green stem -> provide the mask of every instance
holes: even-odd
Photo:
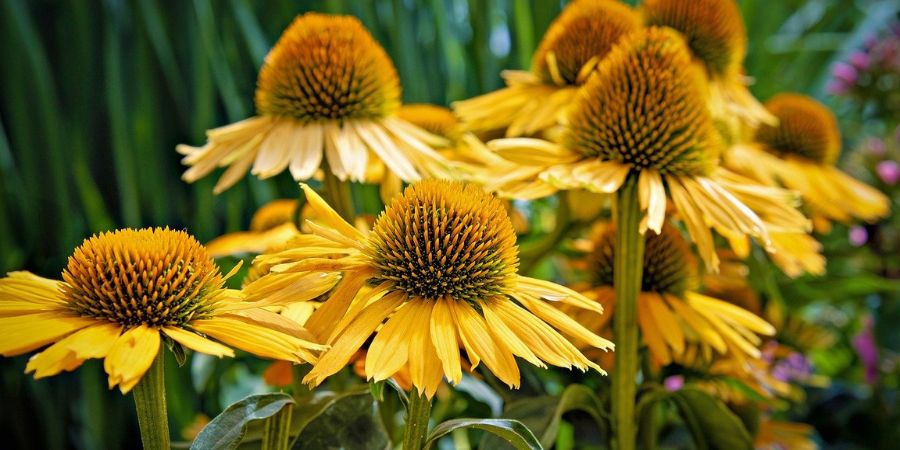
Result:
[[[355,217],[350,187],[350,183],[339,179],[332,172],[326,160],[324,161],[322,167],[324,174],[324,178],[323,182],[325,190],[324,195],[325,199],[343,219],[352,224]]]
[[[164,351],[160,349],[153,364],[134,389],[133,393],[139,424],[140,432],[144,450],[169,450],[170,445],[164,377]]]
[[[431,399],[424,395],[420,395],[414,387],[409,396],[409,403],[407,408],[406,421],[403,444],[403,450],[423,450],[427,436],[429,419],[431,410]]]
[[[263,450],[285,450],[289,449],[291,421],[293,409],[293,405],[289,404],[283,407],[279,412],[265,420],[261,448]]]
[[[636,443],[636,427],[634,414],[636,393],[636,378],[639,366],[639,342],[637,316],[637,302],[640,291],[643,265],[644,241],[639,229],[641,215],[638,201],[637,176],[632,173],[618,192],[615,211],[616,237],[614,252],[614,285],[616,301],[614,316],[614,328],[616,348],[616,362],[612,377],[612,393],[613,423],[615,435],[615,449],[620,450],[634,450]]]

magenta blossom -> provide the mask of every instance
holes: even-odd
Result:
[[[876,167],[876,172],[881,180],[887,185],[892,186],[896,184],[900,179],[900,166],[896,161],[890,160],[886,160],[878,163]]]

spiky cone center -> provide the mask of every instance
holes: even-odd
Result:
[[[739,9],[733,0],[645,0],[641,7],[647,26],[666,26],[674,29],[683,34],[692,53],[704,65],[711,76],[716,77],[736,76],[740,73],[747,48],[746,30]]]
[[[581,84],[585,77],[582,69],[591,61],[597,62],[603,58],[621,37],[640,28],[640,19],[629,7],[621,3],[607,0],[586,0],[569,3],[549,27],[533,56],[531,71],[548,84],[555,84],[559,79],[569,85]],[[552,71],[559,71],[557,76]]]
[[[401,107],[396,116],[433,134],[444,138],[453,143],[459,142],[462,137],[462,130],[459,120],[450,109],[436,105],[426,104],[408,104]]]
[[[69,307],[79,315],[112,321],[127,327],[140,325],[157,326],[182,326],[191,321],[208,316],[215,306],[210,303],[211,294],[222,288],[224,281],[217,267],[204,248],[196,239],[184,232],[160,228],[126,229],[103,233],[85,240],[70,257],[62,276],[66,283],[62,289]]]
[[[767,101],[764,106],[778,119],[778,125],[774,126],[764,124],[756,131],[756,141],[762,144],[767,151],[780,157],[791,156],[799,157],[822,165],[833,165],[839,157],[841,144],[840,133],[835,116],[828,108],[811,98],[797,94],[780,94]]]
[[[688,290],[695,290],[699,283],[699,274],[697,260],[691,252],[688,244],[677,230],[670,226],[664,226],[660,235],[649,231],[645,236],[645,248],[642,281],[642,291],[671,294],[680,297]],[[590,278],[595,286],[613,286],[614,266],[614,247],[616,235],[615,227],[610,226],[595,239],[593,251],[588,256]]]
[[[636,169],[655,169],[665,175],[708,175],[717,165],[721,142],[704,99],[703,75],[693,63],[681,37],[670,29],[650,28],[624,37],[600,64],[596,72],[583,87],[570,110],[564,141],[568,147],[586,156],[629,164]]]
[[[396,112],[400,105],[400,86],[395,67],[387,54],[360,22],[354,17],[308,13],[297,17],[285,31],[267,56],[258,76],[255,101],[258,114],[290,117],[304,122],[383,118]]]
[[[516,272],[518,265],[518,252],[515,242],[515,232],[501,201],[486,193],[478,186],[464,183],[439,180],[426,180],[407,187],[402,195],[396,196],[376,221],[370,240],[370,255],[379,272],[378,279],[389,281],[412,298],[435,300],[442,298],[460,301],[474,302],[504,294]]]

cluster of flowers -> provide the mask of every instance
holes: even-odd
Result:
[[[893,108],[893,114],[898,113],[896,106],[898,100],[896,94],[900,85],[900,22],[893,22],[880,34],[867,38],[862,48],[850,54],[847,60],[835,63],[832,68],[832,77],[826,87],[829,94],[853,98],[863,103],[874,101],[889,108]]]
[[[731,0],[645,0],[639,11],[609,0],[583,0],[571,3],[553,23],[535,53],[530,71],[505,71],[506,88],[455,104],[453,111],[430,105],[401,105],[399,80],[390,58],[357,19],[311,13],[297,17],[274,46],[259,72],[255,117],[210,131],[203,147],[181,146],[188,183],[226,166],[214,190],[221,193],[249,172],[263,179],[288,171],[297,181],[322,180],[328,202],[307,184],[301,184],[306,203],[296,223],[298,202],[283,200],[259,210],[248,232],[224,236],[204,247],[186,233],[165,229],[123,230],[93,236],[75,250],[59,282],[20,271],[0,280],[0,355],[20,355],[52,344],[29,361],[27,370],[39,378],[74,369],[88,358],[104,358],[110,386],[129,392],[156,360],[161,342],[216,356],[233,356],[233,347],[279,361],[313,364],[303,381],[314,386],[356,361],[369,381],[402,377],[416,394],[431,398],[445,379],[453,385],[481,364],[512,388],[520,386],[518,358],[535,366],[602,370],[616,363],[600,350],[612,350],[610,317],[616,313],[617,241],[639,232],[644,254],[635,326],[649,351],[649,371],[681,366],[748,379],[768,396],[785,392],[783,372],[798,368],[791,350],[783,361],[760,350],[786,320],[741,303],[731,290],[743,281],[742,263],[756,242],[787,275],[822,274],[825,263],[811,229],[827,230],[830,221],[875,221],[889,212],[886,197],[835,168],[841,140],[833,114],[813,99],[788,92],[761,104],[748,92],[742,66],[747,44],[740,12]],[[518,274],[519,253],[506,199],[531,200],[553,195],[577,208],[613,209],[617,224],[595,222],[582,245],[588,283],[568,287]],[[386,208],[372,223],[359,219],[340,191],[346,182],[379,183]],[[211,256],[259,252],[240,290],[228,290]]]

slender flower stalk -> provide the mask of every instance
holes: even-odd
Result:
[[[422,450],[427,437],[429,420],[432,404],[431,398],[426,395],[412,391],[409,396],[409,402],[406,415],[406,424],[404,433],[403,446],[403,450]]]
[[[634,412],[636,388],[636,377],[639,365],[639,345],[637,314],[638,297],[641,291],[641,283],[644,255],[644,238],[638,229],[642,217],[638,196],[638,177],[631,174],[617,193],[615,216],[617,231],[615,244],[614,265],[614,285],[617,309],[614,318],[615,343],[617,341],[616,363],[612,376],[613,420],[617,450],[627,450],[634,449],[636,444],[636,430]]]
[[[146,450],[168,450],[170,446],[170,439],[167,415],[167,409],[164,376],[164,360],[166,355],[162,352],[158,352],[154,362],[143,378],[136,386],[133,392],[143,447]]]

